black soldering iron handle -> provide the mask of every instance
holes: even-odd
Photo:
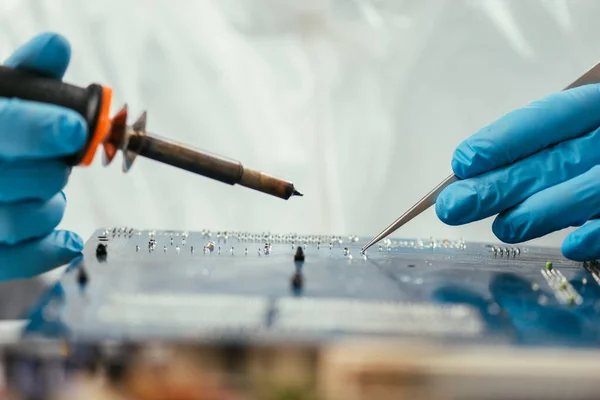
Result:
[[[76,153],[66,158],[69,165],[78,165],[85,154],[95,131],[100,113],[102,102],[103,89],[101,85],[93,84],[84,88],[65,83],[57,79],[45,76],[29,71],[0,66],[0,97],[9,98],[17,98],[23,100],[47,103],[71,109],[79,113],[87,123],[88,129],[88,136],[86,145]]]

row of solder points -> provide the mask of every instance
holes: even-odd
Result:
[[[219,231],[215,233],[215,239],[212,239],[213,235],[212,231],[204,228],[200,233],[203,239],[211,240],[217,243],[221,243],[226,244],[228,240],[235,240],[238,242],[253,242],[286,243],[304,243],[315,244],[319,247],[323,244],[328,243],[340,246],[344,243],[344,238],[340,235],[299,235],[295,233],[281,234],[273,234],[269,232],[258,233],[230,231]],[[433,248],[454,248],[462,250],[466,249],[466,243],[462,240],[434,239],[432,236],[428,239],[406,240],[398,240],[393,241],[388,238],[384,239],[381,248],[391,249],[391,247],[406,247],[418,249]],[[103,234],[106,236],[118,237],[122,236],[131,237],[135,234],[140,235],[143,233],[132,228],[122,227],[117,227],[105,230]],[[148,231],[148,235],[152,240],[157,236],[168,236],[173,242],[173,237],[182,237],[182,242],[185,242],[190,233],[186,232],[169,231]],[[347,238],[348,243],[358,243],[360,239],[358,235],[349,235]],[[504,253],[502,249],[498,248],[497,254]],[[520,248],[516,250],[520,253]]]
[[[296,248],[295,239],[304,240],[303,245],[297,247],[306,249],[309,243],[315,243],[318,250],[321,246],[321,239],[330,239],[328,246],[329,250],[332,250],[334,246],[341,246],[343,242],[340,236],[299,236],[295,234],[291,234],[286,236],[278,235],[274,237],[277,240],[286,241],[291,240],[291,245],[292,249]],[[221,247],[214,241],[209,241],[203,248],[203,254],[210,254],[216,250],[217,254],[221,254]],[[155,251],[157,242],[154,231],[148,233],[150,237],[148,244],[148,248],[150,252]],[[272,246],[271,242],[266,242],[263,249],[258,248],[257,252],[258,256],[271,254]],[[250,238],[251,241],[256,241],[255,235],[249,234],[234,234],[234,237],[240,241]],[[226,241],[229,237],[227,232],[217,232],[217,238]],[[350,242],[356,243],[360,239],[355,234],[348,237]],[[210,231],[203,230],[201,233],[204,238],[210,238],[212,235]],[[181,245],[185,247],[188,234],[183,232],[182,237]],[[352,259],[349,248],[345,246],[344,251],[344,256]],[[270,233],[264,233],[259,236],[262,238],[274,238]],[[231,255],[234,255],[235,249],[232,245],[229,251]],[[174,239],[172,235],[170,238],[170,245],[174,246]],[[177,244],[174,251],[180,252],[181,248]],[[194,246],[190,246],[190,252],[193,254],[195,250]],[[248,254],[247,246],[244,250],[244,255]],[[162,251],[167,252],[167,246],[164,246]],[[361,253],[364,259],[366,259],[366,253]],[[136,252],[141,249],[136,245]],[[388,247],[391,245],[386,242]]]
[[[520,255],[521,253],[521,249],[517,247],[510,247],[512,248],[504,247],[505,248],[501,247],[492,246],[491,245],[490,250],[494,257],[507,257],[507,258],[512,256],[514,258]]]
[[[295,233],[283,234],[273,234],[269,232],[258,233],[242,232],[233,232],[221,231],[214,233],[204,229],[200,233],[203,239],[213,240],[217,243],[227,243],[228,240],[235,240],[238,242],[261,242],[284,243],[322,243],[333,242],[341,245],[345,242],[344,237],[340,235],[299,235]],[[466,244],[464,240],[437,239],[430,237],[429,239],[407,240],[392,240],[387,238],[382,241],[384,247],[401,247],[424,248],[449,248],[466,249]],[[163,232],[149,231],[149,236],[153,237],[158,234],[166,236],[178,236],[177,232]],[[346,238],[348,243],[359,243],[360,237],[356,235],[350,235]]]
[[[123,227],[115,227],[111,229],[105,229],[100,236],[102,236],[106,237],[111,236],[112,238],[124,236],[127,237],[132,237],[135,233],[139,234],[141,233],[133,228]]]
[[[220,255],[221,253],[221,246],[217,245],[214,241],[210,241],[205,245],[203,247],[203,254],[209,254],[215,252]],[[258,248],[257,252],[258,256],[265,255],[270,255],[272,250],[272,243],[266,242],[263,248]],[[157,240],[153,237],[151,237],[148,242],[148,250],[151,252],[155,250],[157,245]],[[352,256],[348,247],[344,247],[344,256],[352,260]],[[328,248],[331,250],[335,247],[334,242],[329,242]],[[177,244],[174,249],[178,254],[181,250],[181,247]],[[233,245],[228,252],[234,256],[235,248]],[[305,243],[301,246],[298,246],[299,249],[306,249],[309,244]],[[187,242],[185,237],[183,237],[180,245],[185,246]],[[190,251],[193,255],[195,251],[195,246],[190,246]],[[169,245],[174,246],[174,240],[171,236]],[[245,247],[244,254],[248,256],[248,247]],[[163,251],[167,253],[168,246],[163,246]],[[297,248],[293,241],[291,245],[292,249]],[[140,246],[136,244],[136,252],[139,252]],[[317,242],[316,247],[320,250],[320,242]],[[366,253],[361,253],[364,259],[366,259]],[[339,240],[335,245],[340,245]]]
[[[290,243],[294,248],[297,243],[303,243],[304,249],[309,244],[316,244],[317,249],[327,246],[331,249],[336,246],[341,247],[344,241],[340,235],[298,235],[294,233],[286,234],[272,234],[268,232],[258,233],[218,231],[216,235],[216,240],[211,240],[203,247],[204,253],[210,253],[216,248],[218,254],[222,253],[219,244],[226,244],[228,240],[234,239],[238,242]],[[393,241],[387,238],[378,246],[379,252],[392,250],[392,246],[399,247],[409,247],[417,249],[434,248],[455,248],[463,250],[467,247],[464,240],[452,241],[447,239],[437,240],[430,236],[429,240],[407,240]],[[174,237],[181,237],[181,246],[185,246],[189,234],[185,232],[169,231],[148,231],[149,237],[148,250],[155,251],[157,243],[156,236],[169,236],[170,245],[174,246]],[[108,240],[108,235],[132,237],[134,234],[141,235],[142,231],[137,231],[132,228],[122,227],[104,231],[98,240]],[[508,254],[512,251],[513,256],[520,254],[520,249],[511,249],[493,248],[496,254]],[[204,229],[200,233],[204,239],[211,239],[213,235],[211,231]],[[357,243],[360,238],[356,235],[348,235],[348,243]],[[344,255],[350,258],[349,250],[345,248]],[[175,245],[175,252],[181,251],[180,245]],[[232,255],[235,250],[233,246],[228,250]],[[167,253],[168,247],[163,245],[163,251]],[[195,252],[194,246],[190,246],[190,252]],[[266,254],[263,252],[259,249],[257,254]],[[247,246],[243,253],[248,254]],[[136,251],[139,251],[139,246],[136,246]]]
[[[213,236],[211,230],[204,230],[200,233],[203,239],[208,239],[213,240],[217,243],[227,243],[228,240],[235,240],[238,242],[259,242],[282,243],[317,243],[317,244],[330,242],[339,244],[341,245],[344,241],[343,237],[339,235],[299,235],[294,233],[284,234],[273,234],[269,232],[258,233],[240,232],[216,232],[216,238],[212,239]],[[359,242],[359,237],[355,235],[349,235],[347,241],[353,243]]]
[[[315,244],[318,251],[323,247],[328,247],[331,251],[332,247],[341,247],[344,242],[341,236],[315,235],[301,236],[293,233],[285,235],[274,235],[268,232],[259,234],[232,232],[216,232],[216,240],[210,240],[203,248],[203,253],[208,254],[214,252],[221,254],[221,244],[226,244],[228,240],[233,239],[239,242],[254,242],[261,241],[266,243],[265,249],[258,248],[257,252],[258,256],[270,254],[272,238],[277,243],[290,243],[292,248],[295,248],[297,242],[301,242],[304,249],[310,244]],[[463,250],[467,247],[462,239],[458,241],[450,241],[446,239],[439,241],[430,237],[428,242],[422,240],[412,241],[393,241],[386,237],[378,247],[379,252],[385,251],[390,252],[393,246],[418,248],[455,248]],[[156,235],[169,236],[170,246],[174,246],[174,237],[180,236],[178,232],[163,232],[149,231],[148,249],[152,252],[156,249],[157,242]],[[201,230],[201,236],[205,239],[212,239],[212,232],[208,230]],[[181,236],[181,245],[185,246],[189,234],[185,231]],[[349,243],[355,243],[359,241],[359,237],[351,234],[348,238]],[[344,256],[352,259],[349,248],[344,247]],[[236,247],[232,246],[229,251],[233,256]],[[180,245],[175,245],[175,251],[180,253]],[[194,246],[190,246],[190,253],[196,252]],[[169,247],[165,245],[162,251],[167,252]],[[244,248],[244,254],[248,255],[248,247]],[[328,245],[322,242],[328,240]],[[136,246],[136,251],[139,251],[139,246]],[[366,254],[361,254],[366,260]]]
[[[339,235],[298,235],[294,233],[286,234],[272,234],[268,232],[261,233],[229,232],[216,232],[216,239],[212,239],[213,235],[211,231],[202,229],[201,234],[202,238],[212,240],[218,243],[227,243],[228,240],[235,240],[238,242],[262,242],[285,243],[307,243],[321,245],[319,244],[328,242],[340,245],[344,243],[343,237]],[[422,239],[414,240],[403,240],[393,241],[387,238],[382,241],[383,245],[387,248],[394,247],[432,248],[449,248],[466,249],[466,242],[462,239],[453,241],[446,239],[439,240],[431,237],[427,240]],[[157,235],[170,236],[172,240],[174,236],[180,236],[175,232],[163,232],[149,231],[148,234],[152,239]],[[360,239],[358,235],[350,235],[347,239],[348,243],[358,243]],[[189,235],[182,232],[181,236],[185,238]]]

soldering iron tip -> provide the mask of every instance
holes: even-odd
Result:
[[[294,196],[303,196],[303,194],[298,191],[294,189],[293,193],[291,194]]]

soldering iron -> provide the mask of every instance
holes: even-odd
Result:
[[[87,142],[79,152],[68,157],[67,162],[73,166],[90,166],[99,147],[103,146],[103,164],[106,166],[110,164],[119,150],[123,153],[123,172],[127,172],[138,155],[232,185],[237,184],[287,200],[292,196],[303,196],[294,187],[293,183],[277,178],[256,170],[244,167],[240,162],[212,154],[146,132],[146,115],[145,111],[131,126],[127,124],[128,113],[126,104],[113,118],[109,118],[112,96],[112,88],[97,84],[92,84],[85,88],[79,87],[29,71],[0,66],[0,97],[12,98],[53,104],[71,109],[79,113],[86,121],[88,128]]]

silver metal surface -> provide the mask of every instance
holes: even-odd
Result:
[[[365,251],[375,243],[386,237],[417,216],[434,204],[440,192],[449,185],[459,179],[459,178],[452,174],[443,181],[406,212],[397,219],[389,226],[365,245],[362,249],[363,253]]]
[[[459,179],[453,173],[416,204],[403,214],[389,226],[365,245],[362,249],[363,253],[374,244],[379,241],[385,238],[430,207],[434,204],[439,194],[445,187]],[[600,83],[600,63],[598,63],[562,90],[566,90],[581,86],[588,84]]]

